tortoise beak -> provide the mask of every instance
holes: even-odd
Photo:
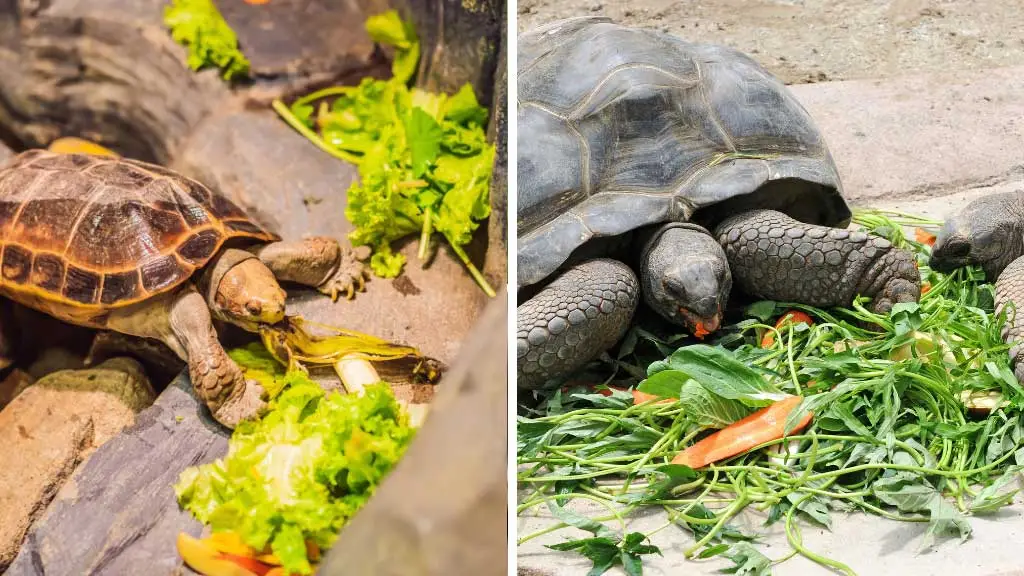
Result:
[[[708,316],[700,316],[680,307],[680,314],[684,319],[685,323],[695,337],[702,339],[709,334],[713,333],[720,327],[722,315],[721,311],[717,311],[713,314]]]

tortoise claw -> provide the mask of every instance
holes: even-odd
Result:
[[[343,254],[343,260],[336,271],[318,288],[321,292],[330,296],[333,302],[336,302],[340,294],[344,293],[347,300],[352,300],[360,292],[364,292],[366,288],[366,280],[369,276],[369,268],[357,258],[353,258],[354,254]]]

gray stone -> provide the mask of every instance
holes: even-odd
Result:
[[[877,81],[865,80],[798,85],[790,87],[820,128],[836,161],[847,197],[854,204],[876,203],[896,195],[906,198],[936,197],[971,188],[995,185],[1024,176],[1024,157],[1020,153],[1024,133],[1024,70],[1024,66],[998,69],[958,70],[946,73],[901,77]]]
[[[191,384],[183,374],[165,390],[151,407],[138,414],[135,424],[99,448],[64,485],[46,512],[30,530],[17,557],[6,574],[12,576],[54,574],[169,574],[180,564],[174,539],[182,531],[198,537],[203,529],[188,513],[180,510],[172,486],[186,467],[212,461],[226,453],[228,432],[212,420],[190,392]]]
[[[321,574],[350,574],[362,576],[449,575],[504,575],[507,561],[507,411],[507,295],[503,289],[488,307],[467,339],[452,370],[443,378],[426,422],[404,457],[368,503],[345,528],[321,566]]]

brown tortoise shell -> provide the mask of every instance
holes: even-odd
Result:
[[[228,239],[239,238],[273,242],[280,238],[259,225],[229,199],[197,182],[165,168],[133,160],[74,154],[57,154],[41,150],[29,150],[17,156],[0,171],[0,290],[20,292],[77,306],[111,308],[132,304],[176,288],[204,266]]]

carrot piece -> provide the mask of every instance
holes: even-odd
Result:
[[[921,228],[916,228],[914,235],[917,242],[931,246],[935,246],[934,245],[937,236]]]
[[[931,290],[932,286],[928,282],[924,282],[923,284],[922,282],[921,294],[922,296],[926,294]]]
[[[786,420],[791,412],[802,402],[802,396],[791,396],[764,408],[708,436],[680,452],[673,460],[672,464],[681,464],[697,470],[709,464],[741,454],[763,443],[782,438],[784,434]],[[808,413],[797,424],[792,433],[801,430],[808,425],[812,418],[812,414]]]
[[[662,397],[637,390],[633,390],[632,392],[634,404],[639,404],[651,400],[655,400]],[[675,402],[678,399],[672,398],[663,398],[654,404],[666,404]]]
[[[697,338],[703,340],[704,337],[711,333],[704,325],[703,322],[697,322],[694,328],[693,335]]]
[[[221,552],[217,559],[225,560],[233,563],[258,576],[265,576],[274,567],[260,561],[255,558],[235,555]]]
[[[177,540],[177,549],[179,554],[188,566],[196,572],[205,576],[260,576],[259,573],[247,569],[242,566],[223,557],[223,553],[218,552],[209,542],[194,538],[185,533],[179,533]]]
[[[238,533],[227,531],[225,532],[215,532],[205,539],[206,542],[220,552],[237,556],[252,557],[256,557],[256,551],[244,543]]]
[[[780,317],[774,326],[776,330],[780,329],[788,320],[795,324],[804,323],[810,326],[814,324],[813,319],[807,314],[801,311],[795,310],[789,310]],[[761,348],[767,348],[772,346],[775,341],[775,332],[768,332],[763,337],[761,343]]]

